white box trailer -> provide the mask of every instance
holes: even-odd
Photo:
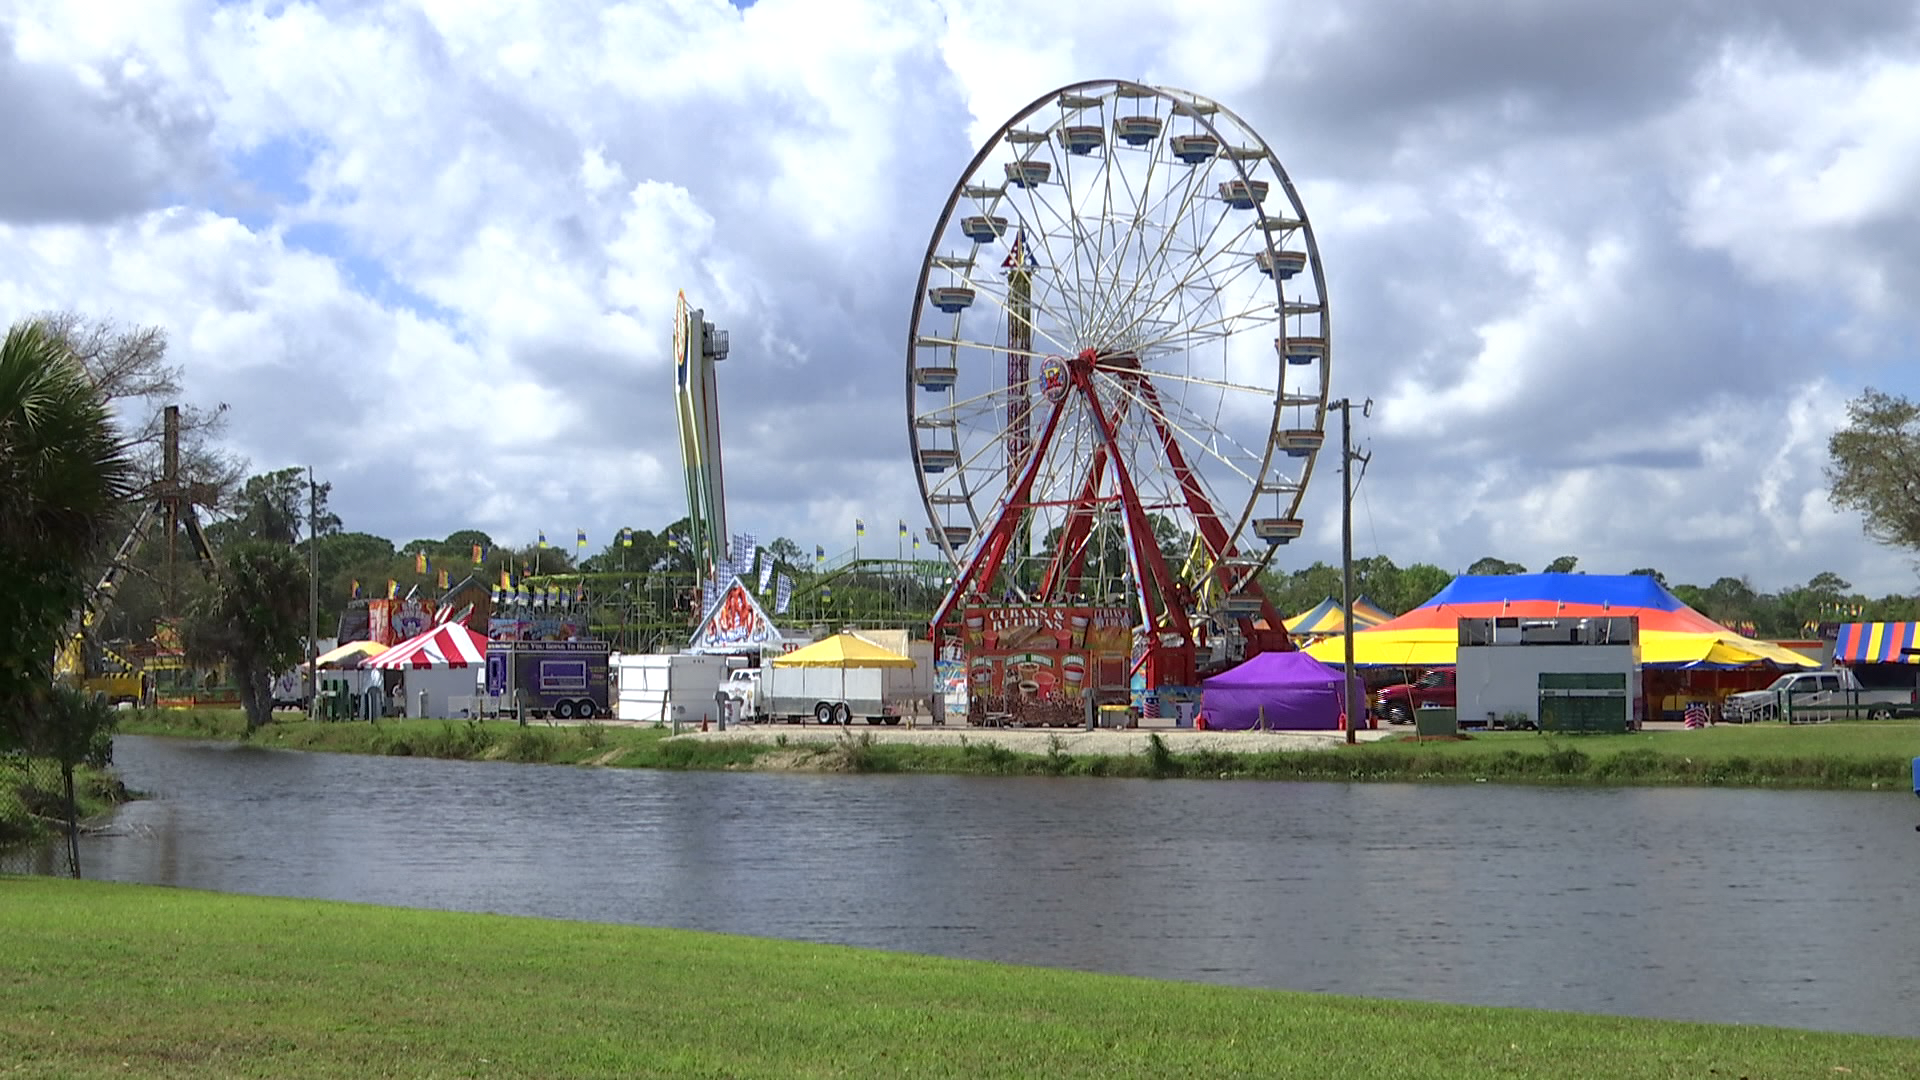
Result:
[[[703,720],[718,724],[722,717],[715,696],[727,679],[728,671],[725,657],[685,653],[623,654],[617,658],[618,697],[617,716],[622,722],[700,724]]]
[[[770,661],[760,669],[759,685],[753,696],[755,719],[773,721],[802,721],[810,719],[822,723],[849,723],[858,719],[870,724],[898,724],[903,717],[921,717],[930,721],[938,717],[932,646],[929,642],[912,642],[904,652],[916,661],[914,667],[844,667],[776,665]]]

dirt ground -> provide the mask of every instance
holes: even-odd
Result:
[[[1063,753],[1122,755],[1142,752],[1149,734],[1159,734],[1174,753],[1208,749],[1241,752],[1328,749],[1345,743],[1344,732],[1228,732],[1175,729],[1103,729],[1089,732],[1082,729],[994,728],[947,726],[888,727],[857,724],[850,729],[855,736],[871,734],[875,742],[958,746],[962,739],[973,745],[996,744],[1017,752],[1046,753],[1057,736]],[[728,740],[773,743],[784,735],[787,742],[830,742],[842,737],[842,728],[834,726],[785,724],[736,726],[726,731],[690,732],[674,738],[708,741]],[[1391,733],[1385,729],[1356,732],[1358,741],[1375,741]]]

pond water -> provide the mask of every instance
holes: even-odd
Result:
[[[312,754],[121,736],[115,759],[128,784],[155,797],[124,808],[111,831],[82,844],[87,877],[228,891],[691,928],[1158,977],[1396,998],[1920,1035],[1920,805],[1898,794],[1713,790],[657,772]]]

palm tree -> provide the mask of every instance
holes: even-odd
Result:
[[[108,537],[119,504],[132,490],[132,466],[105,401],[69,351],[37,321],[12,326],[0,348],[0,727],[20,722],[22,710],[41,697],[50,680],[52,657],[65,621],[85,596],[86,574]]]
[[[81,569],[105,541],[117,506],[131,491],[132,467],[109,410],[82,368],[38,322],[11,327],[0,352],[0,543],[9,553],[59,553]]]
[[[70,873],[79,876],[73,768],[101,756],[112,718],[103,706],[85,701],[73,690],[56,691],[52,683],[53,656],[69,616],[86,597],[86,575],[107,538],[119,505],[132,490],[132,465],[104,398],[69,349],[39,322],[12,326],[0,348],[0,746],[55,760],[60,766],[65,794]]]

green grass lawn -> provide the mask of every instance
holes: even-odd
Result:
[[[1920,1040],[1371,1000],[1151,981],[679,931],[395,909],[44,879],[0,878],[0,1075],[29,1077],[936,1076],[1543,1078],[1802,1077],[1896,1080],[1920,1075]]]

